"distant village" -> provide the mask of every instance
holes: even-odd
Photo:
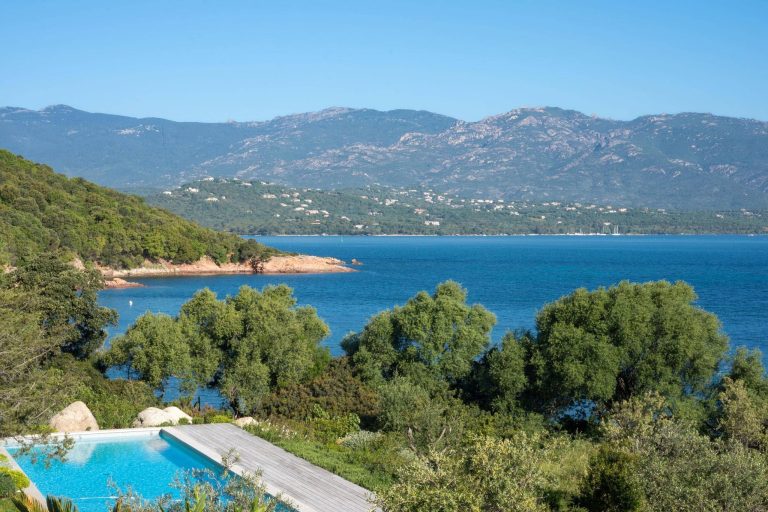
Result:
[[[504,226],[526,226],[530,232],[569,234],[622,234],[639,218],[663,219],[674,213],[662,208],[637,208],[589,203],[549,201],[538,202],[485,197],[470,198],[431,189],[399,188],[374,185],[358,189],[329,191],[311,188],[292,188],[262,181],[242,181],[236,178],[205,177],[199,181],[163,192],[155,203],[195,219],[195,204],[210,205],[205,215],[222,218],[216,228],[237,229],[231,223],[236,215],[258,217],[250,221],[252,227],[257,220],[264,224],[266,216],[282,221],[284,225],[333,226],[336,231],[365,233],[392,230],[394,221],[401,227],[406,224],[421,234],[447,229],[457,232],[469,232],[473,221],[483,219],[483,232],[505,234]],[[737,212],[705,212],[707,225],[716,225],[752,217],[762,218],[764,212],[741,210]],[[660,223],[664,230],[674,230],[677,220]],[[416,230],[415,225],[422,225],[422,230]],[[201,215],[200,222],[207,222]]]

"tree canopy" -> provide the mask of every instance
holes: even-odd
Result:
[[[387,380],[397,374],[411,377],[417,380],[431,379],[454,383],[471,372],[474,360],[481,355],[490,343],[490,332],[496,321],[495,316],[481,305],[467,305],[466,292],[457,282],[447,281],[438,285],[433,295],[421,291],[404,305],[373,317],[361,333],[349,337],[342,342],[343,347],[361,373],[369,380]]]
[[[258,409],[266,395],[271,391],[306,381],[320,373],[330,359],[327,349],[320,346],[320,341],[328,335],[328,328],[311,307],[297,307],[291,288],[281,285],[265,287],[262,292],[243,286],[236,295],[220,300],[208,289],[199,291],[183,306],[177,317],[148,313],[143,316],[122,336],[114,340],[102,359],[103,365],[123,367],[157,389],[162,389],[172,376],[181,380],[183,390],[192,391],[198,386],[214,386],[228,399],[233,409],[244,415]]]
[[[2,289],[0,293],[0,436],[16,435],[47,421],[54,411],[65,399],[65,375],[49,367],[48,363],[59,351],[64,339],[56,330],[48,331],[43,327],[43,315],[37,309],[34,296],[14,290]]]
[[[146,205],[141,198],[107,189],[78,178],[71,179],[55,173],[47,166],[34,163],[0,149],[0,265],[15,265],[29,260],[42,253],[63,252],[81,259],[119,268],[140,266],[145,259],[154,260],[163,259],[178,263],[194,262],[207,255],[218,263],[247,260],[253,257],[267,259],[278,251],[253,241],[203,228],[164,210]]]
[[[121,427],[142,408],[156,403],[149,389],[144,383],[108,381],[92,364],[89,358],[105,339],[105,326],[115,318],[115,311],[99,306],[94,291],[100,287],[101,277],[98,272],[79,270],[49,256],[43,255],[9,273],[0,274],[0,437],[46,432],[48,420],[58,410],[74,400],[86,400],[102,428]]]
[[[107,335],[106,327],[117,322],[117,312],[98,304],[97,292],[103,288],[103,277],[99,272],[93,269],[80,270],[50,254],[41,254],[22,264],[6,276],[7,286],[26,292],[35,299],[37,308],[42,316],[41,324],[47,330],[55,333],[62,338],[61,349],[80,359],[85,359],[101,347]]]
[[[531,363],[534,383],[543,397],[555,404],[567,405],[579,400],[588,400],[600,403],[619,401],[650,391],[658,391],[670,396],[678,396],[703,390],[709,385],[726,353],[728,342],[716,317],[695,306],[696,295],[690,285],[680,282],[674,284],[661,281],[641,284],[623,282],[614,287],[589,291],[581,289],[544,307],[536,318],[537,333],[532,344]]]
[[[248,430],[376,492],[376,502],[384,512],[435,510],[447,512],[566,511],[766,510],[768,504],[768,385],[760,352],[740,349],[730,353],[716,317],[696,307],[694,290],[682,283],[626,283],[593,291],[579,290],[542,308],[535,331],[507,333],[497,344],[489,339],[495,317],[481,306],[468,304],[466,292],[456,282],[441,283],[431,295],[421,291],[400,307],[375,315],[360,332],[344,339],[347,355],[333,360],[320,344],[329,331],[312,307],[299,307],[289,287],[272,285],[260,291],[247,287],[221,300],[210,289],[197,292],[175,316],[146,313],[102,355],[101,366],[122,366],[134,380],[107,381],[88,361],[77,361],[72,346],[86,346],[87,331],[72,327],[82,320],[69,312],[90,307],[79,291],[88,284],[88,273],[40,258],[0,278],[0,434],[37,429],[58,406],[76,396],[87,401],[103,426],[125,426],[152,398],[149,390],[162,391],[174,377],[188,393],[200,386],[215,387],[229,402],[228,409],[211,413],[189,410],[197,421],[220,421],[247,414],[258,417]]]

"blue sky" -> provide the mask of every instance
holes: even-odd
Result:
[[[471,121],[522,106],[558,106],[622,120],[648,113],[698,111],[768,120],[768,1],[639,1],[415,1],[167,1],[56,1],[20,0],[0,3],[0,56],[4,70],[0,75],[0,104],[36,108],[61,103],[92,111],[204,121],[255,120],[335,106],[426,109]]]

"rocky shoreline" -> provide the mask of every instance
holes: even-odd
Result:
[[[140,283],[135,282],[127,281],[121,278],[113,278],[111,279],[105,279],[105,283],[104,285],[106,289],[119,289],[128,288],[143,287],[144,285]]]
[[[132,269],[115,269],[108,267],[98,267],[105,279],[105,287],[109,289],[129,288],[144,286],[140,283],[127,280],[124,278],[201,275],[238,274],[254,274],[253,268],[247,263],[228,263],[219,265],[207,256],[196,262],[187,264],[176,264],[166,261],[153,262],[147,261],[140,267]],[[346,266],[344,261],[335,258],[304,255],[286,255],[284,256],[274,256],[262,266],[260,273],[269,275],[276,274],[340,273],[356,271]]]

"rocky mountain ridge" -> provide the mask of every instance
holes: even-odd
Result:
[[[169,187],[206,176],[261,180],[293,186],[333,189],[372,185],[433,187],[450,193],[510,200],[597,202],[631,206],[689,209],[768,208],[768,122],[695,113],[648,115],[629,121],[610,120],[558,108],[520,108],[472,123],[424,111],[333,108],[318,112],[285,116],[262,122],[183,123],[154,118],[142,119],[84,112],[65,106],[54,106],[38,111],[10,107],[0,109],[0,146],[50,164],[63,171],[115,187]]]

